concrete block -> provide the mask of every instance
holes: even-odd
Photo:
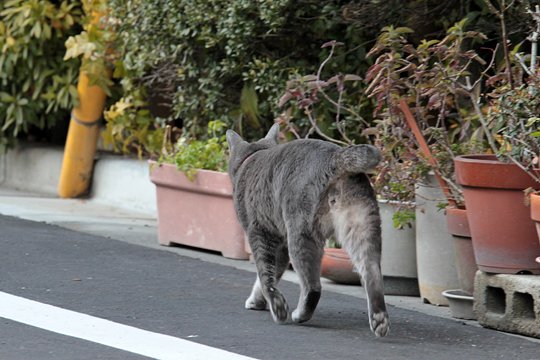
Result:
[[[540,338],[540,275],[528,275],[488,274],[478,270],[475,277],[474,301],[474,309],[479,323],[483,326],[499,330],[533,337]]]

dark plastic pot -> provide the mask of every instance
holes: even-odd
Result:
[[[516,165],[501,162],[493,155],[471,155],[456,157],[455,162],[457,182],[462,185],[476,261],[479,269],[486,272],[515,274],[520,273],[527,273],[540,274],[540,264],[534,260],[540,253],[540,244],[538,240],[534,224],[530,219],[530,209],[525,204],[525,195],[523,191],[528,188],[538,188],[539,184]]]

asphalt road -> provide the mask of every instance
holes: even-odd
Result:
[[[390,306],[391,332],[386,338],[378,339],[369,330],[365,300],[325,291],[313,319],[305,324],[275,325],[268,312],[244,310],[243,305],[253,282],[253,273],[105,238],[76,232],[45,224],[0,216],[0,291],[17,296],[152,332],[164,334],[259,359],[453,359],[540,359],[540,344],[491,330]],[[0,318],[0,360],[119,359],[143,359],[140,355]],[[292,307],[297,303],[298,286],[284,281],[280,286]]]

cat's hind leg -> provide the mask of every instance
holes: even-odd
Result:
[[[250,295],[245,303],[245,308],[251,310],[267,310],[267,303],[262,292],[261,283],[257,274],[256,279],[254,284]],[[277,254],[276,261],[276,286],[286,269],[289,264],[289,257],[288,250],[286,246],[281,246],[281,247]]]
[[[384,287],[380,264],[381,258],[381,226],[378,205],[371,186],[365,177],[343,179],[341,184],[338,184],[336,193],[330,197],[331,209],[336,236],[338,240],[347,251],[352,261],[362,277],[362,283],[367,293],[369,321],[372,332],[379,337],[387,336],[390,325],[384,297]]]
[[[289,232],[289,249],[291,260],[293,267],[299,278],[301,291],[297,307],[292,314],[292,321],[300,323],[310,320],[318,304],[321,294],[320,271],[324,244],[324,240],[320,239],[314,239],[312,235],[297,233],[293,230]]]
[[[248,230],[248,239],[254,256],[257,269],[258,279],[254,286],[252,293],[254,300],[260,300],[259,291],[269,306],[273,319],[277,323],[282,324],[286,322],[289,316],[289,311],[287,303],[282,293],[277,288],[277,284],[286,267],[281,264],[285,262],[280,254],[284,246],[283,239],[267,231],[257,228],[253,228]]]

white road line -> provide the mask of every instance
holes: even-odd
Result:
[[[162,334],[156,333],[117,323],[107,320],[45,304],[6,293],[0,291],[0,317],[8,319],[64,335],[82,339],[156,359],[169,360],[208,360],[212,359],[227,360],[247,360],[251,358],[223,350]]]

